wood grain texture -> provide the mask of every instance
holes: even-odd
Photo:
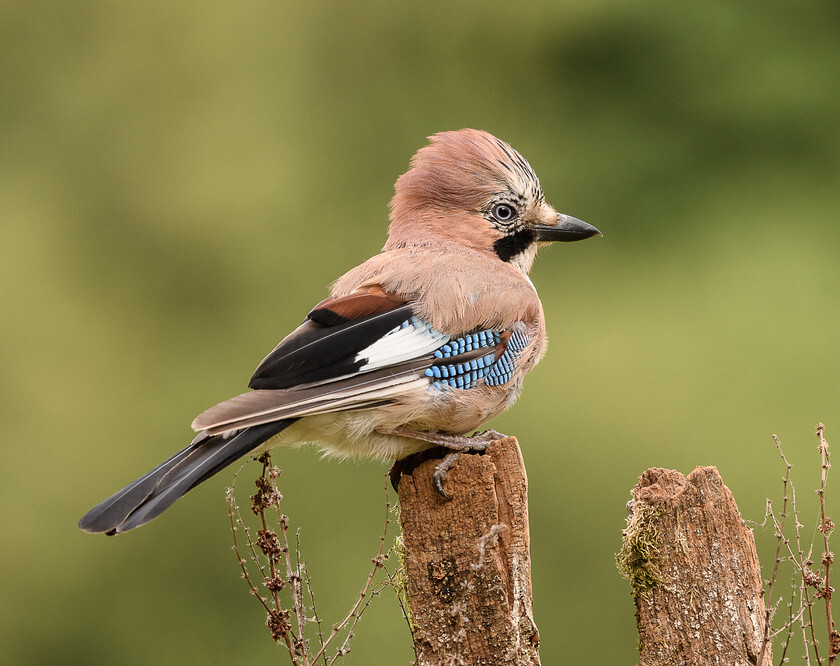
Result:
[[[484,454],[462,455],[449,472],[445,487],[453,499],[445,500],[433,486],[433,473],[437,460],[426,461],[400,480],[399,489],[410,606],[419,666],[468,664],[519,665],[539,665],[539,636],[533,620],[527,501],[527,478],[516,438],[509,437],[492,443]]]
[[[765,613],[761,573],[752,532],[745,526],[733,497],[714,467],[698,467],[687,477],[673,470],[653,468],[643,473],[634,489],[621,551],[617,556],[619,568],[630,580],[636,604],[639,635],[640,666],[695,664],[756,665],[761,648]],[[769,666],[772,659],[768,650],[761,666]]]

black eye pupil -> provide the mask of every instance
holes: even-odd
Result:
[[[501,204],[496,207],[495,212],[495,216],[501,221],[506,221],[512,218],[513,214],[513,211],[511,207],[507,205]]]

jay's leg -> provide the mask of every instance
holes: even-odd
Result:
[[[428,431],[417,431],[403,427],[383,432],[383,433],[413,438],[434,444],[449,450],[440,463],[435,467],[434,478],[434,484],[440,495],[447,499],[451,499],[443,487],[448,471],[454,465],[461,453],[470,452],[483,452],[491,442],[506,438],[506,436],[494,430],[487,430],[469,437],[444,433]],[[395,490],[401,475],[409,467],[414,468],[423,460],[414,457],[428,452],[424,452],[396,461],[388,473]]]
[[[396,435],[424,441],[438,445],[456,452],[484,451],[491,442],[505,438],[507,436],[494,430],[488,430],[475,434],[471,437],[431,431],[419,431],[404,427],[400,427],[392,430],[380,431],[384,434]]]

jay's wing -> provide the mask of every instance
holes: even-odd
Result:
[[[412,303],[388,294],[378,287],[369,287],[344,297],[326,299],[311,311],[302,325],[283,340],[262,362],[251,379],[250,387],[255,389],[210,408],[195,419],[193,429],[206,431],[210,435],[284,419],[370,407],[386,404],[411,391],[429,389],[468,389],[480,382],[489,385],[503,384],[509,380],[520,354],[530,341],[523,324],[516,324],[504,331],[481,330],[453,336],[439,331],[414,314]]]
[[[380,287],[369,287],[344,297],[325,299],[311,311],[302,325],[285,338],[259,365],[249,385],[254,391],[242,394],[209,409],[194,419],[193,428],[213,434],[287,418],[367,407],[392,401],[394,397],[416,388],[428,387],[429,381],[423,374],[432,361],[434,351],[451,338],[414,316],[412,304],[386,293]]]

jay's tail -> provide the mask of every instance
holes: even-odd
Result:
[[[148,522],[160,514],[180,497],[197,485],[251,451],[293,423],[296,419],[285,419],[270,423],[246,428],[231,436],[199,434],[187,447],[98,505],[86,514],[78,523],[79,528],[88,532],[112,535],[130,530]]]

